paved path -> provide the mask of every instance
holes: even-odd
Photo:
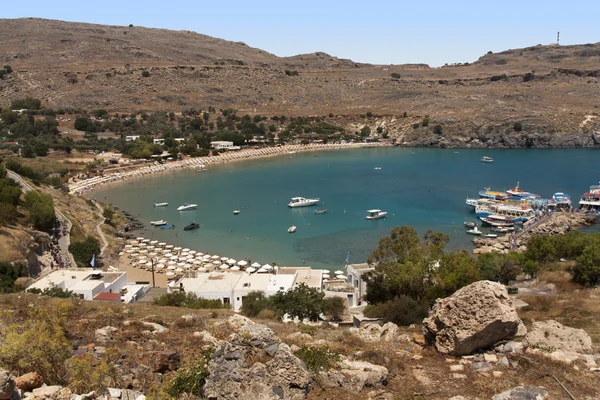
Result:
[[[72,267],[76,266],[75,260],[72,255],[69,251],[70,239],[70,233],[72,226],[71,221],[62,213],[55,207],[55,212],[56,216],[66,227],[66,234],[61,235],[58,241],[59,245],[61,249],[61,254],[66,256],[65,267]],[[27,193],[29,191],[36,191],[33,187],[19,175],[12,171],[7,170],[7,176],[12,179],[19,184],[23,193]]]

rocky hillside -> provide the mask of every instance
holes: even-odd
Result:
[[[174,110],[213,105],[218,108],[233,107],[244,113],[282,114],[291,115],[363,114],[369,111],[383,115],[400,115],[404,112],[422,118],[427,115],[436,123],[454,126],[456,131],[476,132],[483,136],[500,127],[511,127],[516,120],[550,135],[561,134],[573,135],[596,130],[600,101],[599,64],[600,44],[569,46],[537,46],[485,55],[474,63],[432,68],[422,64],[389,66],[362,64],[319,53],[282,58],[241,43],[230,42],[187,31],[172,31],[139,27],[120,27],[35,19],[4,20],[0,21],[3,45],[0,49],[0,60],[14,69],[0,83],[0,104],[29,95],[39,98],[49,107],[82,106],[89,109],[104,108],[111,111]],[[150,76],[141,76],[145,70]]]
[[[566,389],[577,399],[595,399],[598,394],[598,348],[584,330],[572,328],[548,317],[554,310],[533,314],[541,301],[524,297],[533,304],[517,311],[513,305],[523,301],[509,296],[505,287],[497,283],[481,281],[465,287],[446,299],[439,300],[421,326],[399,327],[391,323],[353,328],[339,327],[325,323],[318,325],[285,324],[271,320],[253,321],[227,311],[193,310],[143,305],[127,305],[54,299],[26,294],[0,296],[0,303],[6,312],[0,315],[0,399],[9,399],[15,391],[24,399],[73,399],[90,398],[131,400],[185,398],[278,400],[283,399],[372,399],[385,400],[415,398],[464,400],[487,399],[566,399]],[[560,319],[575,316],[588,327],[598,315],[593,289],[555,299],[565,310]],[[584,317],[582,309],[593,316]]]

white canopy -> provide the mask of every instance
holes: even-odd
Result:
[[[336,275],[344,274],[344,272],[340,270],[337,270],[333,273]]]
[[[269,271],[273,269],[273,268],[270,264],[266,264],[261,267],[261,268],[265,269]]]
[[[159,242],[157,240],[153,240],[149,243],[152,244],[156,244]]]
[[[259,273],[264,273],[268,272],[266,269],[262,268],[261,268],[256,272]]]
[[[218,260],[216,260],[211,263],[216,266],[220,266],[221,264],[222,263]]]
[[[231,258],[227,260],[227,263],[231,265],[233,265],[237,263],[237,260]]]
[[[224,262],[227,262],[228,258],[229,257],[221,257],[220,260]]]
[[[251,267],[250,267],[246,269],[246,272],[251,273],[255,272],[256,270],[255,268]]]
[[[171,265],[166,268],[169,270],[174,270],[177,268],[173,265]]]
[[[238,266],[233,266],[232,268],[231,266],[231,271],[239,271],[240,269],[240,267]]]
[[[247,261],[243,260],[239,260],[237,264],[240,266],[244,266],[248,265]]]
[[[209,257],[214,260],[219,260],[220,258],[220,256],[216,255],[211,256],[213,257]]]
[[[220,267],[222,269],[229,269],[230,266],[227,264],[221,264]]]
[[[260,263],[256,262],[255,262],[250,265],[253,267],[261,268],[259,267],[261,267]]]
[[[168,272],[164,275],[169,276],[173,276],[176,274],[173,272]]]
[[[164,246],[167,244],[165,242],[161,242],[157,244],[160,246]]]
[[[189,248],[186,248],[182,249],[182,252],[188,252],[191,250]]]

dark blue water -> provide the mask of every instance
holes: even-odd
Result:
[[[558,191],[566,192],[577,202],[581,194],[600,181],[600,151],[589,149],[506,150],[460,150],[426,149],[378,148],[319,152],[317,158],[308,153],[237,163],[214,167],[208,172],[197,173],[186,171],[140,179],[132,184],[125,182],[96,191],[91,197],[110,202],[121,208],[140,215],[143,221],[164,219],[177,226],[176,230],[165,230],[149,227],[143,235],[200,251],[236,258],[250,258],[262,263],[276,262],[280,265],[297,266],[302,264],[333,269],[343,266],[348,252],[352,263],[364,262],[376,246],[380,237],[387,235],[394,226],[412,225],[422,234],[428,229],[448,233],[451,238],[449,248],[471,248],[470,237],[464,233],[463,221],[473,216],[464,203],[466,196],[475,197],[478,191],[487,186],[495,190],[508,190],[519,181],[521,189],[548,197]],[[323,203],[315,207],[289,209],[286,204],[293,196],[318,197]],[[370,221],[365,219],[367,209],[378,208],[390,213],[385,220]],[[199,209],[178,213],[175,208],[185,202],[196,203]],[[203,226],[196,231],[184,232],[183,227],[192,221],[199,222]],[[484,154],[495,159],[494,164],[484,164],[479,161]],[[154,202],[169,202],[168,208],[153,208]],[[296,234],[287,234],[287,228],[293,224],[298,225]],[[327,214],[314,215],[316,208],[327,208]],[[234,209],[242,210],[239,216],[232,215]]]

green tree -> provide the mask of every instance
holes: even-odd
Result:
[[[514,131],[519,132],[521,132],[523,128],[523,126],[521,122],[515,122],[513,126]]]
[[[422,120],[421,124],[423,127],[427,127],[428,126],[430,121],[427,117]]]
[[[434,133],[438,135],[439,135],[443,134],[443,130],[442,126],[438,124],[434,128]]]
[[[7,203],[0,203],[0,226],[5,226],[14,224],[17,220],[17,211],[15,206],[11,204]]]
[[[336,296],[334,297],[329,297],[324,299],[324,314],[332,321],[336,322],[341,320],[345,311],[347,307],[347,301],[341,297]]]
[[[146,78],[151,76],[150,75],[149,71],[143,71],[141,75],[143,75],[141,76]]]
[[[36,156],[44,157],[47,156],[49,148],[47,144],[43,142],[37,142],[34,147],[34,151]]]
[[[325,294],[318,289],[309,287],[302,282],[300,285],[286,292],[280,291],[275,294],[272,298],[273,303],[282,318],[286,314],[293,319],[297,318],[301,320],[306,319],[313,321],[318,321],[324,309],[324,298]]]
[[[34,225],[35,229],[49,233],[52,231],[56,220],[52,196],[48,194],[43,194],[32,191],[28,191],[24,197],[26,206],[29,210],[29,220]]]
[[[14,100],[11,104],[11,110],[19,110],[23,109],[32,110],[40,110],[41,106],[41,100],[35,98],[29,97],[27,97],[23,99]]]
[[[364,312],[365,316],[372,318],[381,318],[386,322],[392,322],[400,326],[407,326],[418,323],[428,316],[429,304],[425,301],[418,301],[406,296],[398,296],[391,300],[373,305],[368,305]]]
[[[402,76],[398,73],[391,73],[391,77],[394,79],[400,79],[401,77]]]
[[[241,310],[242,314],[248,317],[255,317],[262,311],[266,309],[270,309],[274,308],[271,303],[269,299],[263,291],[252,291],[242,298],[242,305]]]
[[[35,158],[35,151],[33,147],[28,145],[24,145],[21,152],[22,157],[27,158]]]
[[[556,248],[554,244],[554,238],[550,236],[533,236],[527,242],[527,249],[525,253],[526,258],[540,263],[544,263],[549,261],[556,260]]]
[[[92,257],[96,256],[96,265],[99,265],[97,258],[100,253],[100,245],[99,240],[92,236],[87,236],[85,240],[78,242],[71,243],[69,246],[69,252],[71,252],[76,262],[79,267],[90,267],[90,263],[92,259]]]
[[[575,266],[572,271],[573,280],[578,283],[585,286],[595,286],[600,284],[600,243],[596,242],[586,247],[581,255],[577,258]]]
[[[18,277],[17,273],[11,264],[5,263],[0,263],[0,293],[10,293],[15,291],[15,287],[14,283]],[[0,208],[2,205],[0,203]]]
[[[74,126],[74,127],[76,130],[85,131],[87,130],[89,125],[89,120],[86,118],[82,117],[78,117],[75,119]]]
[[[482,254],[477,258],[481,279],[495,281],[505,284],[512,280],[515,280],[517,276],[521,271],[516,254],[502,254],[498,252],[490,252],[492,253]]]
[[[370,127],[366,126],[361,129],[360,134],[361,137],[366,137],[370,136],[371,132],[371,131]]]

